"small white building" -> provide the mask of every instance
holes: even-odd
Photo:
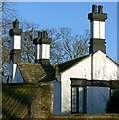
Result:
[[[11,39],[10,63],[10,68],[9,83],[29,83],[50,82],[54,82],[54,101],[53,110],[55,114],[86,113],[94,114],[101,113],[105,113],[106,104],[110,97],[112,89],[119,87],[119,75],[118,73],[119,65],[112,60],[111,58],[106,55],[105,28],[105,21],[107,18],[107,14],[103,12],[103,8],[100,4],[97,11],[97,5],[92,5],[92,12],[88,14],[88,18],[90,21],[90,38],[89,55],[66,62],[61,64],[55,65],[50,64],[49,60],[50,56],[50,46],[51,40],[48,36],[47,32],[45,31],[38,33],[38,37],[33,42],[35,46],[35,59],[36,57],[35,63],[21,63],[20,59],[21,45],[21,37],[22,31],[19,27],[19,21],[16,19],[13,23],[13,28],[9,32]]]

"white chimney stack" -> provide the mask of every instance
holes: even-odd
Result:
[[[14,81],[15,74],[17,65],[17,63],[20,63],[21,61],[20,52],[21,54],[21,39],[22,29],[19,29],[19,22],[17,18],[13,23],[13,28],[9,30],[9,34],[11,38],[11,42],[10,53],[10,68],[9,79],[9,83],[13,83]]]
[[[35,62],[38,63],[45,64],[49,64],[50,62],[49,63],[50,55],[50,48],[51,40],[52,39],[48,38],[48,33],[45,31],[41,32],[38,32],[38,38],[34,39],[33,44],[35,44]]]
[[[98,52],[96,51],[100,50],[105,53],[106,53],[106,49],[105,42],[106,44],[105,39],[105,21],[107,18],[107,14],[105,13],[103,13],[103,6],[99,5],[98,8],[98,12],[97,9],[97,5],[93,5],[92,8],[92,12],[88,14],[88,18],[90,21],[90,44],[89,51],[90,55],[92,53]]]

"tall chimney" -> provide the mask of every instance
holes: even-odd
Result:
[[[105,13],[103,13],[103,6],[99,5],[98,7],[98,11],[97,9],[97,5],[92,5],[92,12],[88,14],[88,18],[90,21],[90,43],[89,50],[89,54],[92,54],[98,51],[99,50],[100,50],[106,54],[106,48],[105,43],[106,45],[105,38],[105,21],[107,18],[107,14]]]
[[[20,63],[21,61],[20,52],[21,54],[21,39],[22,29],[19,28],[19,22],[17,18],[13,23],[13,28],[9,30],[9,34],[11,38],[10,54],[10,66],[9,81],[10,83],[14,82],[14,80],[16,69],[17,63]]]
[[[45,31],[40,32],[39,30],[38,35],[38,37],[37,38],[33,40],[33,44],[35,45],[35,61],[36,63],[40,63],[44,65],[47,64],[51,63],[49,62],[50,56],[50,48],[51,40],[48,36],[48,33]]]

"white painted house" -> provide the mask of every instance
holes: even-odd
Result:
[[[10,70],[9,83],[38,83],[43,81],[46,82],[54,82],[54,101],[53,110],[55,114],[80,113],[89,113],[93,114],[98,113],[105,113],[106,104],[111,94],[111,90],[118,87],[119,82],[119,78],[118,73],[119,65],[106,55],[105,28],[105,22],[107,18],[107,14],[103,12],[103,8],[100,4],[99,6],[93,5],[92,8],[92,12],[88,14],[88,18],[90,21],[90,38],[89,55],[79,58],[60,64],[52,66],[49,61],[50,57],[50,46],[51,40],[48,36],[47,31],[39,32],[37,37],[33,42],[35,46],[35,59],[36,57],[35,63],[21,63],[20,59],[21,43],[21,37],[22,31],[19,27],[19,23],[17,19],[13,24],[13,28],[9,32],[11,37],[10,66]]]

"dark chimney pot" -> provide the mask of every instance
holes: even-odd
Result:
[[[92,13],[96,13],[97,11],[97,5],[92,5]]]
[[[38,38],[41,38],[42,32],[38,31]]]
[[[98,7],[98,13],[103,13],[103,7],[104,6],[100,5]]]
[[[13,28],[19,28],[19,22],[17,18],[13,23]]]
[[[43,39],[44,38],[48,38],[48,34],[47,31],[43,31],[42,34]]]

